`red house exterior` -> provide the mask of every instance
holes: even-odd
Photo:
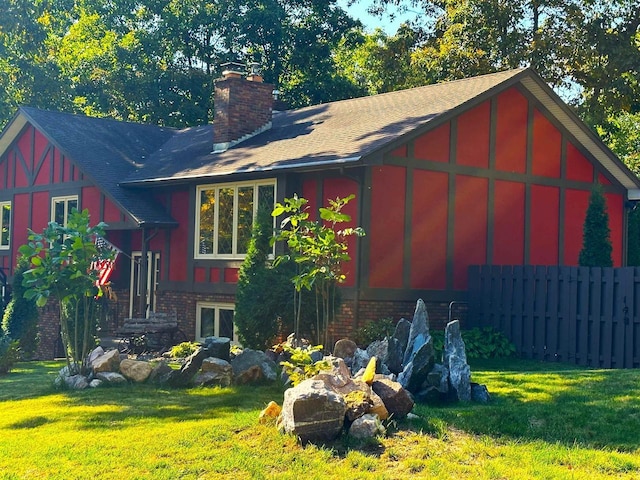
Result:
[[[93,222],[109,223],[107,239],[122,250],[112,280],[120,299],[111,308],[111,326],[119,325],[125,317],[176,310],[181,327],[192,340],[211,334],[231,335],[235,285],[257,204],[274,202],[296,193],[308,199],[313,212],[328,199],[355,193],[357,198],[347,206],[354,225],[362,225],[368,235],[352,241],[339,321],[332,327],[336,339],[371,320],[410,315],[417,298],[424,298],[434,322],[445,320],[449,302],[465,300],[468,265],[483,264],[576,265],[582,244],[582,227],[592,187],[601,183],[607,200],[615,267],[624,265],[626,254],[626,205],[640,197],[640,182],[529,68],[423,87],[271,114],[271,87],[254,78],[230,72],[217,83],[216,116],[212,125],[178,130],[22,108],[0,136],[0,205],[3,209],[0,267],[11,276],[18,247],[26,241],[29,228],[38,232],[51,220],[63,221],[66,208],[88,208]],[[51,357],[57,333],[52,311],[41,321],[41,357]]]

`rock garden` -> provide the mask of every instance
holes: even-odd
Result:
[[[400,319],[393,334],[362,349],[349,339],[340,339],[335,345],[330,356],[308,346],[293,347],[293,338],[284,348],[261,351],[231,348],[230,339],[222,337],[210,337],[178,365],[165,358],[138,359],[122,354],[115,349],[106,351],[98,346],[87,358],[87,375],[71,374],[66,366],[54,381],[58,387],[75,389],[92,388],[142,382],[150,382],[173,388],[251,384],[282,381],[287,387],[281,407],[276,401],[270,403],[261,414],[261,421],[274,421],[281,431],[295,435],[302,443],[331,441],[344,433],[357,438],[369,438],[384,432],[384,422],[409,417],[415,403],[470,402],[488,403],[490,397],[486,387],[471,382],[471,375],[458,321],[454,320],[446,326],[443,351],[437,353],[429,328],[428,314],[424,302],[418,300],[412,321]],[[307,353],[308,362],[292,363],[292,351]],[[279,373],[281,364],[288,366]]]

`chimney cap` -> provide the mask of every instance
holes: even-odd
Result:
[[[241,63],[237,62],[227,62],[220,65],[223,69],[222,74],[224,78],[233,78],[243,77],[245,65]]]

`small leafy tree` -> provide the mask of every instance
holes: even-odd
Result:
[[[610,232],[608,214],[606,208],[606,202],[602,191],[602,187],[598,186],[592,190],[586,215],[583,228],[583,247],[579,255],[579,263],[581,266],[598,267],[610,267],[613,265],[612,256],[612,247],[610,239]]]
[[[18,341],[21,354],[26,358],[32,357],[35,353],[38,343],[38,335],[37,331],[38,313],[35,302],[24,297],[26,289],[22,284],[24,272],[30,268],[29,261],[24,257],[19,257],[17,265],[14,274],[12,289],[12,298],[5,310],[2,321],[2,329],[6,335]]]
[[[344,262],[350,260],[348,253],[347,237],[354,235],[363,236],[365,231],[360,227],[338,230],[337,225],[351,220],[350,216],[342,211],[349,202],[355,198],[353,194],[343,198],[329,199],[329,206],[319,209],[320,221],[310,221],[306,208],[307,200],[296,195],[292,198],[285,199],[283,204],[277,203],[271,215],[276,216],[288,213],[281,224],[281,228],[273,240],[284,240],[289,248],[289,254],[278,257],[276,261],[292,258],[298,266],[298,272],[293,278],[295,303],[295,336],[299,339],[300,328],[301,294],[303,289],[315,291],[318,306],[316,315],[318,338],[316,342],[326,344],[329,325],[333,319],[335,312],[336,285],[347,280],[342,268]]]
[[[89,227],[89,214],[86,209],[79,213],[76,209],[71,213],[66,227],[51,221],[41,234],[30,232],[28,244],[21,246],[19,251],[28,261],[32,268],[24,272],[23,284],[26,288],[25,298],[34,301],[38,307],[44,306],[51,296],[58,302],[61,334],[69,370],[76,372],[84,372],[87,366],[83,363],[93,344],[93,335],[97,321],[97,298],[102,297],[102,289],[97,286],[98,271],[93,268],[93,262],[109,259],[113,259],[114,252],[107,248],[96,246],[95,237],[104,235],[105,224],[101,222],[93,227]]]

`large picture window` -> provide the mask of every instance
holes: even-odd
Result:
[[[275,180],[268,181],[202,186],[197,189],[196,226],[196,258],[243,258],[246,253],[248,243],[251,237],[253,222],[260,205],[273,209],[275,200]]]
[[[51,221],[58,223],[59,225],[66,226],[70,215],[73,209],[78,209],[78,196],[66,196],[62,197],[52,197]]]
[[[0,249],[7,249],[10,247],[11,229],[11,202],[0,202]]]
[[[237,344],[238,338],[233,322],[234,310],[234,304],[225,304],[202,302],[198,302],[196,316],[196,340],[201,341],[210,336],[227,337]]]

